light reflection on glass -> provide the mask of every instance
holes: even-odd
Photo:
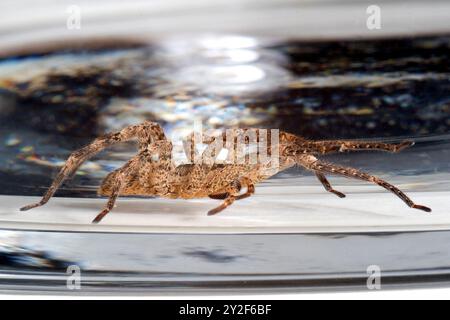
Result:
[[[239,49],[257,47],[258,43],[256,39],[249,37],[227,35],[229,36],[222,36],[206,37],[199,40],[199,42],[204,48],[211,49]]]

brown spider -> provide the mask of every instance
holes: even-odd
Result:
[[[207,197],[225,200],[220,206],[208,212],[208,215],[217,214],[235,201],[251,196],[255,191],[255,184],[279,172],[296,164],[314,172],[326,190],[342,198],[344,194],[333,189],[324,174],[333,174],[372,182],[394,193],[410,207],[431,213],[431,208],[415,204],[409,197],[396,187],[375,176],[350,168],[343,167],[318,160],[315,155],[354,150],[379,150],[391,152],[398,152],[413,145],[413,142],[405,141],[399,144],[391,144],[372,142],[331,140],[327,141],[312,141],[284,132],[279,132],[278,155],[279,165],[275,171],[267,171],[268,163],[250,164],[223,164],[211,163],[205,155],[209,147],[202,153],[202,163],[175,165],[172,159],[172,144],[166,137],[160,125],[153,122],[147,121],[139,125],[128,126],[119,132],[105,135],[96,139],[89,145],[71,154],[48,190],[40,202],[26,206],[19,210],[24,211],[46,204],[65,179],[71,177],[85,160],[111,145],[137,138],[139,143],[139,152],[122,167],[109,174],[103,182],[98,193],[110,197],[103,211],[92,222],[97,223],[113,208],[118,195],[152,195],[170,198],[180,198],[187,199]],[[184,142],[185,152],[190,160],[196,155],[193,134]],[[208,137],[205,143],[211,147],[213,141],[226,140],[225,132],[220,136]],[[236,137],[245,133],[249,130],[255,130],[259,140],[261,129],[234,129]],[[246,193],[241,193],[242,187],[246,187]]]

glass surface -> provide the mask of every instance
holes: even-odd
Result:
[[[450,219],[450,205],[449,38],[445,25],[446,3],[438,1],[425,9],[417,2],[408,9],[422,18],[422,33],[398,15],[401,0],[386,6],[386,26],[375,36],[365,29],[365,15],[350,22],[345,18],[366,8],[366,2],[349,1],[345,13],[331,1],[307,5],[303,2],[283,1],[280,7],[260,6],[250,1],[238,25],[229,19],[237,9],[217,10],[198,0],[193,7],[175,10],[162,1],[157,7],[131,3],[123,12],[112,10],[122,6],[114,1],[107,11],[95,10],[85,16],[82,29],[74,32],[53,21],[47,25],[35,17],[35,29],[22,22],[2,20],[0,78],[0,290],[65,291],[66,267],[75,264],[82,268],[89,292],[180,290],[210,290],[328,288],[345,285],[364,289],[367,266],[380,264],[389,284],[420,281],[444,283],[450,261],[448,246]],[[111,147],[85,163],[45,206],[23,213],[18,208],[38,200],[71,152],[85,145],[99,135],[147,120],[159,121],[169,137],[184,136],[193,131],[193,119],[201,121],[205,129],[240,127],[278,128],[311,139],[359,139],[390,142],[413,140],[417,145],[396,154],[365,151],[324,156],[324,160],[370,172],[398,186],[416,202],[433,208],[432,214],[410,209],[399,198],[378,186],[356,180],[329,176],[331,185],[348,196],[343,200],[325,191],[313,174],[295,166],[256,186],[256,195],[236,203],[214,217],[205,214],[221,202],[209,199],[181,200],[135,197],[119,198],[113,211],[97,226],[90,223],[107,201],[95,194],[105,175],[118,168],[137,151],[134,142]],[[264,28],[253,18],[255,14],[274,17]],[[197,19],[221,21],[206,30]],[[338,27],[323,21],[332,14]],[[147,19],[162,11],[161,20]],[[174,13],[187,10],[182,19]]]

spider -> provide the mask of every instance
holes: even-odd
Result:
[[[285,132],[279,132],[278,154],[279,164],[275,171],[267,171],[267,163],[249,164],[218,164],[204,156],[214,141],[225,140],[226,134],[207,137],[205,142],[208,146],[201,156],[204,161],[200,163],[184,164],[176,166],[172,160],[173,145],[166,137],[162,128],[158,123],[147,121],[141,124],[129,126],[118,132],[107,134],[96,139],[90,144],[72,153],[69,157],[40,202],[26,206],[19,210],[24,211],[46,204],[64,180],[73,176],[82,163],[105,148],[114,144],[137,138],[139,152],[122,167],[108,174],[98,190],[98,194],[109,197],[107,204],[92,222],[97,224],[112,210],[119,195],[142,195],[189,199],[207,197],[224,200],[221,205],[209,211],[208,215],[217,214],[236,201],[249,197],[254,194],[256,184],[279,172],[295,165],[299,165],[309,170],[313,171],[326,190],[342,198],[346,196],[332,187],[324,174],[330,174],[363,180],[376,184],[395,194],[410,207],[431,213],[431,208],[416,204],[404,193],[396,187],[377,177],[352,168],[339,166],[319,160],[316,156],[338,152],[364,150],[378,150],[392,152],[398,152],[415,144],[410,141],[394,144],[374,142],[335,140],[323,141],[313,141]],[[190,160],[199,153],[193,147],[195,134],[191,134],[183,143],[186,155]],[[232,129],[236,131],[236,136],[245,134],[247,130],[255,130],[259,139],[261,129]],[[241,192],[244,187],[245,192]]]

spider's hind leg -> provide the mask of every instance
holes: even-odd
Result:
[[[432,211],[431,209],[425,206],[415,204],[408,196],[399,189],[393,185],[375,176],[365,173],[353,168],[348,168],[324,162],[320,161],[315,157],[311,155],[298,155],[297,158],[297,163],[302,166],[310,170],[322,173],[326,173],[344,176],[349,178],[353,178],[370,182],[374,183],[382,187],[398,196],[402,201],[406,203],[409,207],[417,209],[428,212]]]
[[[325,176],[325,175],[317,171],[315,172],[316,176],[325,188],[326,190],[327,191],[336,195],[341,198],[345,198],[346,196],[346,195],[334,189],[333,188],[328,180]]]
[[[314,147],[313,149],[320,153],[325,154],[330,153],[352,151],[361,151],[365,150],[380,151],[384,151],[393,153],[397,153],[416,144],[412,141],[404,141],[400,143],[396,144],[368,141],[343,141],[338,140],[334,141],[320,141],[314,142]]]

